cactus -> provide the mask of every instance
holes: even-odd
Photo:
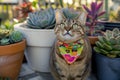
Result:
[[[10,36],[10,42],[13,43],[20,42],[23,38],[22,33],[18,31],[14,31],[10,34],[9,38]]]
[[[118,28],[114,28],[113,31],[108,30],[104,33],[106,34],[102,36],[98,36],[99,41],[96,42],[96,47],[95,45],[94,50],[98,53],[100,53],[104,55],[112,58],[119,57],[120,57],[120,32]]]
[[[38,29],[53,29],[55,25],[55,13],[54,9],[50,8],[49,9],[40,11],[37,11],[33,13],[29,13],[27,20],[27,23],[28,27]]]

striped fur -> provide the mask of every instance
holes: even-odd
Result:
[[[72,20],[68,20],[71,21],[71,22],[67,23],[70,25],[67,27],[71,27],[72,28],[68,30],[74,33],[70,34],[73,35],[71,34],[76,34],[72,37],[74,38],[75,35],[77,35],[79,36],[75,38],[77,39],[73,39],[72,40],[70,39],[66,40],[68,39],[63,40],[65,39],[61,39],[60,34],[61,31],[65,31],[64,30],[60,30],[60,27],[57,26],[60,26],[56,24],[55,32],[57,36],[57,39],[65,42],[71,42],[81,39],[85,40],[84,41],[84,47],[82,52],[79,58],[72,64],[67,64],[66,62],[61,55],[57,44],[57,41],[55,41],[54,47],[52,52],[51,55],[50,62],[51,72],[55,80],[86,80],[90,72],[91,66],[91,47],[89,43],[89,41],[86,35],[85,34],[84,30],[82,26],[78,26],[78,29],[74,30],[74,29],[71,29],[74,27],[69,26],[71,25]],[[73,21],[75,22],[80,25],[80,22],[76,20]],[[59,23],[60,25],[60,21],[59,19]],[[64,29],[67,31],[65,27]],[[65,36],[61,37],[64,38],[64,37]],[[57,13],[56,15],[58,15]]]

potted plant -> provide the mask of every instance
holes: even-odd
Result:
[[[20,5],[18,5],[15,9],[16,13],[17,13],[15,17],[17,18],[15,19],[13,20],[17,20],[17,22],[21,22],[25,20],[28,16],[28,13],[33,12],[34,12],[34,10],[31,2],[25,2]]]
[[[96,68],[97,76],[98,80],[120,80],[120,68],[119,70],[120,66],[120,32],[118,28],[114,28],[113,31],[108,30],[106,31],[104,36],[100,36],[98,37],[99,41],[96,42],[96,47],[95,45],[94,50],[96,51],[95,58],[96,66],[97,70]]]
[[[19,74],[21,67],[24,54],[24,50],[26,45],[25,39],[23,39],[22,33],[18,32],[20,31],[9,30],[5,28],[0,28],[0,76],[6,78],[10,78],[12,80],[17,80],[17,78]],[[3,27],[2,25],[1,27]]]
[[[91,3],[91,7],[90,10],[87,6],[83,5],[83,8],[86,10],[87,14],[87,20],[86,25],[88,30],[87,33],[89,37],[90,42],[93,46],[98,39],[97,34],[98,36],[100,32],[101,34],[101,30],[96,30],[99,29],[100,29],[101,26],[98,24],[99,20],[98,22],[98,18],[102,16],[105,12],[106,11],[101,11],[100,13],[100,10],[102,6],[103,2],[100,3],[94,2]]]
[[[37,11],[29,14],[26,22],[25,23],[21,23],[14,25],[14,29],[19,31],[22,32],[27,41],[27,46],[25,55],[27,59],[28,63],[33,70],[38,71],[44,72],[48,72],[50,71],[49,68],[49,62],[50,54],[55,38],[54,30],[53,29],[55,25],[55,16],[54,9],[50,8],[45,10],[39,11]]]

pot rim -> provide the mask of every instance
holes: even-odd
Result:
[[[88,36],[88,38],[91,38],[98,39],[98,36]]]
[[[16,54],[17,52],[24,51],[24,50],[26,46],[26,40],[24,39],[21,41],[13,44],[2,46],[0,46],[0,56],[3,55],[7,55]]]
[[[17,28],[22,30],[31,31],[35,31],[36,33],[36,31],[40,32],[42,31],[45,32],[43,31],[52,32],[55,30],[53,29],[38,29],[23,27],[28,25],[24,25],[27,23],[18,23],[20,24],[16,24],[15,23],[14,28],[18,29]]]
[[[104,58],[104,57],[108,59],[120,59],[119,57],[115,58],[112,58],[104,55],[100,53],[96,53],[96,55],[98,55]]]

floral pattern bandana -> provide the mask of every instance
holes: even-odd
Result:
[[[64,59],[68,64],[71,64],[75,62],[80,56],[83,50],[84,45],[83,47],[84,42],[85,41],[81,39],[81,40],[71,43],[66,43],[59,41],[56,43],[58,44],[60,53]]]

